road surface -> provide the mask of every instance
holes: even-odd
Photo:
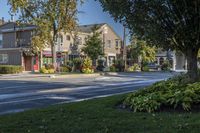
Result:
[[[46,107],[50,105],[58,104],[63,103],[80,101],[94,98],[103,97],[131,92],[144,87],[152,84],[157,81],[164,80],[172,76],[174,74],[170,73],[152,72],[145,73],[129,73],[131,74],[126,73],[113,76],[106,76],[86,77],[82,76],[74,78],[70,77],[60,78],[37,77],[22,78],[24,77],[8,78],[4,79],[0,77],[0,114],[5,114],[19,112],[35,108],[39,108]]]

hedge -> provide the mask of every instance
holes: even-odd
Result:
[[[17,66],[13,65],[0,65],[0,74],[14,74],[23,72],[23,70],[24,70],[22,66],[19,66],[15,65]]]

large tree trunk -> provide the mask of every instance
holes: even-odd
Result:
[[[197,59],[198,49],[189,49],[186,51],[187,65],[188,74],[191,80],[192,81],[194,82],[198,80],[198,68],[197,61],[198,61]]]

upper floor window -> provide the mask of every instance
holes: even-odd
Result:
[[[116,44],[116,48],[119,48],[119,40],[115,40]]]
[[[7,63],[8,61],[8,54],[0,54],[0,63]]]
[[[66,38],[66,40],[70,41],[71,39],[70,35],[67,35]]]
[[[112,41],[111,40],[107,40],[107,47],[110,48],[111,48],[111,45]]]

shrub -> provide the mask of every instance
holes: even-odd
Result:
[[[134,65],[129,67],[128,70],[130,72],[132,72],[140,70],[140,66],[138,64],[134,64]]]
[[[80,71],[81,70],[82,60],[80,58],[76,58],[72,61],[73,65],[73,71],[78,71],[76,70]]]
[[[6,65],[0,65],[0,73],[3,74],[12,74],[24,72],[22,71],[24,70],[22,66]]]
[[[40,69],[40,73],[48,74],[52,74],[55,73],[55,69],[50,67],[45,68],[47,67],[43,67]]]
[[[52,69],[54,69],[54,66],[52,64],[49,64],[45,65],[45,67],[47,70]]]
[[[125,68],[125,64],[124,60],[120,59],[119,60],[115,60],[114,63],[116,70],[116,71],[123,72]]]
[[[117,71],[115,65],[111,65],[113,66],[110,66],[109,70],[110,68],[110,72],[116,72]]]
[[[40,69],[40,73],[48,74],[48,70],[44,67],[43,67]]]
[[[89,74],[94,73],[94,70],[92,66],[92,60],[91,59],[87,57],[87,58],[84,59],[81,71],[83,72],[81,73]]]
[[[171,65],[169,61],[167,60],[165,61],[164,62],[161,66],[161,70],[165,71],[169,71],[171,67]]]
[[[61,66],[60,68],[60,72],[71,72],[72,70],[73,69],[69,66]]]
[[[191,84],[189,80],[187,75],[180,75],[182,76],[177,76],[166,81],[162,81],[154,84],[151,86],[133,93],[128,96],[124,101],[125,106],[130,108],[137,112],[139,111],[150,112],[162,110],[163,108],[178,109],[176,108],[181,109],[187,111],[191,110],[194,105],[200,104],[200,82],[195,83]]]
[[[143,69],[144,72],[149,72],[150,71],[148,66],[144,66]]]
[[[105,67],[104,68],[103,62],[104,64],[104,60],[98,60],[98,65],[96,69],[100,71],[103,71]]]

